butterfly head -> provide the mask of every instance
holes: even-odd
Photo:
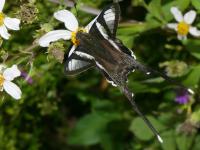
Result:
[[[81,43],[80,42],[77,37],[77,33],[85,33],[88,31],[84,28],[78,28],[77,30],[71,33],[71,42],[76,46],[77,46]]]

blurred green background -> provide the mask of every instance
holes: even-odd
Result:
[[[129,86],[135,94],[136,101],[141,110],[150,120],[162,136],[164,143],[160,144],[137,114],[133,111],[127,99],[122,95],[118,89],[108,84],[105,79],[97,70],[93,69],[87,71],[76,77],[69,77],[65,76],[62,62],[63,58],[63,54],[67,52],[70,42],[62,41],[53,43],[48,49],[37,46],[37,39],[52,29],[64,29],[64,25],[52,17],[53,13],[58,10],[67,8],[76,14],[75,9],[67,7],[65,1],[59,0],[60,4],[47,0],[14,0],[6,2],[4,13],[10,16],[20,18],[22,22],[20,31],[14,32],[10,31],[12,35],[11,39],[7,41],[1,41],[0,53],[1,55],[1,62],[9,66],[13,64],[18,64],[19,68],[30,77],[28,81],[22,77],[17,80],[17,84],[21,87],[23,94],[22,98],[18,101],[13,100],[9,95],[1,92],[0,111],[0,150],[145,150],[200,150],[200,137],[199,133],[200,123],[199,85],[200,73],[200,40],[189,35],[186,41],[179,41],[175,32],[166,28],[166,24],[170,22],[175,22],[170,11],[171,6],[176,6],[184,13],[192,9],[197,11],[197,17],[193,25],[200,28],[200,0],[126,0],[120,1],[121,11],[121,19],[118,30],[117,37],[123,41],[125,45],[133,50],[137,56],[137,60],[153,68],[164,72],[171,77],[196,91],[194,95],[188,95],[186,103],[180,104],[174,100],[181,94],[176,86],[169,83],[156,76],[149,76],[137,71],[129,75]],[[79,25],[86,25],[95,15],[79,10],[83,5],[96,10],[101,10],[113,1],[101,0],[79,0],[77,3]]]

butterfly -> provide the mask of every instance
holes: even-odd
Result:
[[[87,26],[89,29],[87,33],[81,30],[76,33],[77,45],[73,45],[69,51],[65,64],[65,73],[68,75],[76,75],[91,68],[96,68],[104,75],[108,82],[114,86],[118,87],[121,91],[127,98],[131,104],[134,109],[144,121],[147,125],[152,131],[160,142],[162,143],[162,139],[157,131],[150,122],[143,114],[139,109],[136,104],[134,98],[134,94],[129,90],[127,78],[129,74],[135,70],[138,70],[147,74],[158,74],[164,78],[169,81],[177,84],[183,88],[186,88],[175,81],[171,79],[166,75],[143,65],[136,60],[136,57],[133,52],[124,45],[120,40],[116,38],[116,33],[120,17],[120,8],[118,3],[114,1],[114,3],[104,8],[100,14]],[[188,92],[192,92],[189,88]]]

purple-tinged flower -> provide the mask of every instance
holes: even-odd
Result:
[[[33,79],[24,71],[21,71],[21,76],[30,84],[34,83],[33,82]]]
[[[179,90],[178,89],[177,94],[175,100],[177,103],[181,104],[185,104],[189,102],[189,94],[187,90],[183,89]]]

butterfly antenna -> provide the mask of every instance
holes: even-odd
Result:
[[[126,84],[125,86],[121,87],[121,89],[124,94],[127,98],[131,104],[133,108],[144,121],[146,124],[151,130],[157,138],[160,143],[163,143],[163,141],[161,137],[158,132],[151,123],[144,115],[139,109],[134,99],[134,94],[131,92],[129,90]]]
[[[156,74],[160,76],[169,82],[178,86],[183,89],[186,89],[190,94],[194,94],[194,91],[192,89],[188,88],[187,88],[183,85],[175,80],[174,80],[165,74],[151,68],[144,65],[140,63],[135,60],[132,62],[134,63],[134,67],[139,70],[143,72],[148,75],[153,74],[157,75]]]

